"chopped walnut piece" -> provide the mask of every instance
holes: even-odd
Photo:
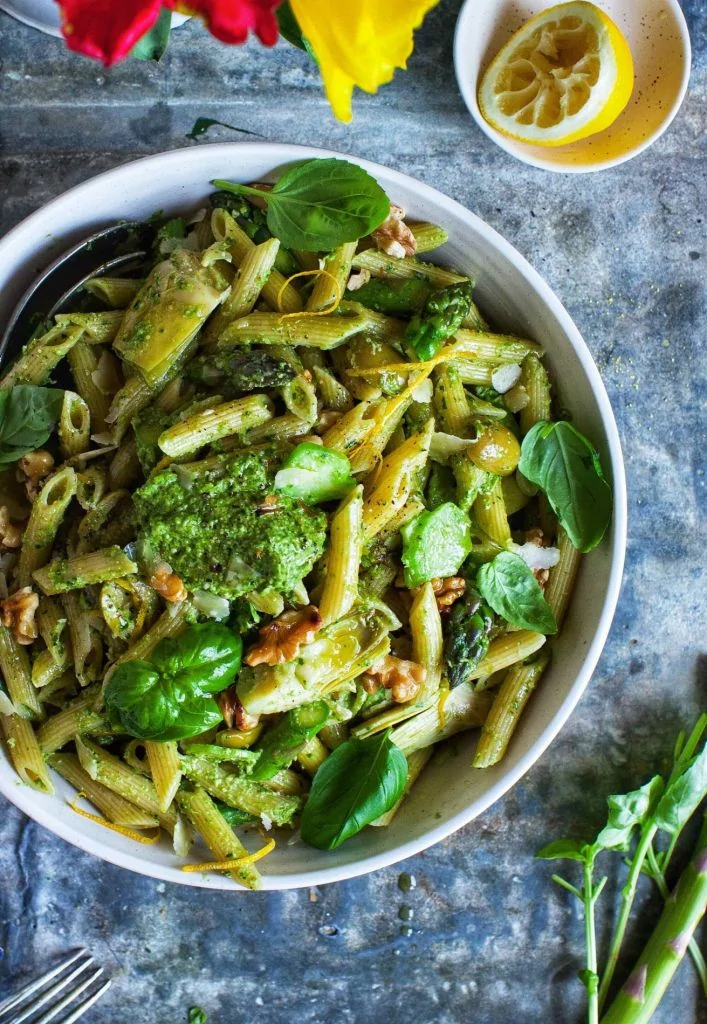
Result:
[[[279,497],[275,494],[268,494],[256,508],[256,515],[264,515],[272,513],[278,510],[279,506]]]
[[[525,539],[526,543],[532,543],[539,547],[548,546],[544,536],[543,530],[537,527],[533,527],[525,532]]]
[[[442,614],[449,613],[454,602],[464,594],[466,589],[466,580],[462,577],[451,576],[446,578],[438,578],[432,580],[432,586],[436,599],[437,607]]]
[[[381,685],[390,690],[393,700],[398,703],[405,703],[415,698],[419,692],[420,688],[426,677],[426,669],[418,663],[398,658],[392,655],[386,655],[366,672],[363,681],[363,685],[367,692],[374,692]]]
[[[181,578],[173,572],[171,566],[165,562],[161,562],[150,577],[148,582],[153,589],[168,602],[175,603],[185,600],[187,596],[187,591]]]
[[[347,284],[347,291],[357,291],[370,281],[371,277],[371,274],[369,270],[365,268],[362,268],[354,271],[350,275]]]
[[[231,729],[235,727],[238,731],[246,732],[255,728],[259,722],[259,717],[248,713],[243,706],[237,695],[235,686],[231,686],[217,696],[217,702],[227,728]]]
[[[301,609],[287,611],[260,629],[261,640],[249,650],[244,660],[246,664],[252,667],[262,664],[275,665],[290,661],[298,655],[302,645],[311,642],[318,631],[322,628],[323,620],[317,608],[311,605]]]
[[[0,506],[0,551],[14,550],[20,547],[23,530],[21,526],[11,521],[9,511],[6,506]]]
[[[405,212],[401,207],[391,203],[389,217],[371,234],[378,249],[395,258],[402,258],[415,255],[417,251],[417,242],[411,230],[404,222]]]
[[[536,569],[532,570],[534,577],[543,590],[545,588],[549,580],[549,569],[543,568],[545,569]]]
[[[31,587],[27,586],[19,590],[0,602],[0,620],[4,626],[11,630],[16,641],[22,645],[30,645],[36,638],[38,633],[35,615],[39,602],[39,596],[33,592]]]
[[[54,468],[54,459],[50,453],[43,449],[39,449],[24,456],[19,460],[17,472],[17,479],[25,484],[28,497],[31,501],[35,501],[44,480]]]

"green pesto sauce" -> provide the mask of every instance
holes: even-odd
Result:
[[[195,475],[189,489],[184,489],[172,468],[154,475],[134,496],[142,538],[157,555],[168,562],[189,590],[204,589],[229,599],[269,588],[288,594],[310,570],[325,548],[326,517],[322,512],[306,507],[296,500],[278,494],[276,510],[260,514],[257,510],[265,497],[274,493],[273,479],[280,460],[271,458],[266,451],[245,451],[221,457],[215,470]]]

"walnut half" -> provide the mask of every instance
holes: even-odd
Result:
[[[149,585],[168,602],[175,603],[185,600],[187,596],[187,592],[183,582],[179,576],[174,573],[168,563],[162,561],[149,578]]]
[[[450,609],[457,599],[461,597],[465,593],[466,587],[466,580],[462,577],[451,576],[446,578],[438,578],[431,581],[438,609],[443,614],[449,613]]]
[[[27,586],[19,590],[0,602],[0,620],[5,627],[9,628],[18,644],[23,645],[29,645],[36,639],[38,632],[35,616],[39,601],[38,595],[33,592],[31,587]]]
[[[417,242],[412,230],[404,223],[405,210],[395,204],[391,204],[389,216],[383,222],[372,234],[374,240],[378,249],[386,254],[396,258],[413,257],[417,251]]]
[[[260,640],[248,652],[244,660],[246,664],[252,667],[263,664],[272,666],[290,661],[298,655],[302,645],[311,642],[316,634],[322,627],[323,621],[317,608],[311,605],[302,609],[287,611],[260,629]]]
[[[16,523],[12,523],[7,506],[0,506],[0,552],[16,549],[20,547],[22,536],[22,527]]]
[[[386,655],[369,669],[364,676],[363,685],[367,692],[373,692],[381,686],[391,690],[392,699],[397,703],[404,703],[413,699],[417,696],[426,677],[426,669],[417,663],[399,658],[392,655]]]

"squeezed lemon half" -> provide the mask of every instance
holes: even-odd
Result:
[[[478,94],[479,107],[486,121],[504,135],[525,142],[543,146],[561,146],[600,132],[613,123],[628,103],[633,87],[633,62],[627,41],[612,20],[595,5],[583,0],[553,6],[534,17],[516,32],[495,57],[482,78]]]

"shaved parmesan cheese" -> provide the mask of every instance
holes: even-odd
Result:
[[[533,570],[547,569],[551,568],[557,564],[560,556],[559,549],[552,547],[543,547],[530,542],[522,545],[515,544],[511,544],[511,550],[525,561],[528,566]]]
[[[504,394],[512,388],[518,381],[521,375],[521,367],[517,364],[505,364],[493,371],[491,379],[492,386],[499,394]]]

